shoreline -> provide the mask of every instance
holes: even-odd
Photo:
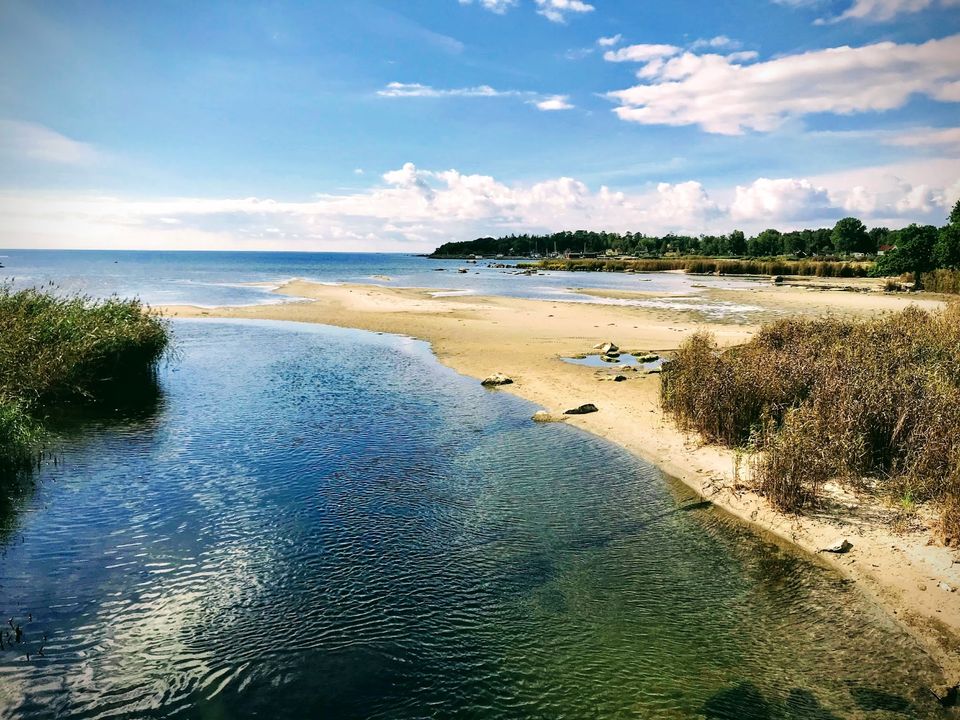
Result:
[[[214,308],[171,306],[159,308],[172,317],[272,319],[317,323],[411,336],[429,342],[437,360],[460,373],[478,380],[501,371],[515,381],[501,388],[534,403],[553,415],[587,402],[596,404],[601,412],[579,416],[563,416],[566,421],[617,444],[654,465],[727,513],[808,553],[851,580],[903,627],[941,668],[949,685],[960,681],[960,593],[941,589],[940,582],[955,590],[960,584],[960,556],[946,547],[926,544],[929,534],[921,530],[898,536],[877,517],[892,511],[877,501],[835,489],[824,508],[803,516],[787,516],[772,509],[763,499],[738,485],[737,454],[725,448],[709,446],[678,431],[659,409],[659,376],[624,370],[622,365],[594,369],[565,362],[562,358],[591,351],[594,344],[610,339],[627,351],[668,352],[695,330],[713,331],[722,346],[746,341],[758,326],[699,320],[688,311],[599,304],[581,304],[487,296],[432,296],[429,289],[403,289],[366,285],[323,285],[295,280],[274,290],[292,301],[279,304]],[[931,308],[943,305],[939,299],[769,285],[747,290],[708,290],[704,295],[717,299],[747,298],[765,310],[755,314],[759,322],[788,313],[864,316],[914,305]],[[854,544],[847,555],[830,555],[817,552],[843,536]],[[614,383],[605,378],[618,371],[629,379]]]

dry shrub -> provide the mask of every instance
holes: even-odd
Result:
[[[933,314],[916,308],[869,321],[785,320],[764,326],[753,341],[721,353],[708,335],[697,335],[682,346],[675,360],[666,365],[661,379],[661,403],[682,428],[699,432],[708,440],[736,447],[748,443],[763,452],[753,461],[753,476],[757,489],[781,509],[796,510],[815,502],[822,484],[833,479],[854,484],[871,476],[883,492],[944,503],[945,516],[960,524],[954,503],[960,493],[960,304]]]

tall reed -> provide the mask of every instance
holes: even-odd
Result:
[[[34,289],[15,291],[10,286],[0,286],[0,472],[7,472],[29,463],[42,436],[42,419],[53,403],[69,400],[91,400],[151,373],[168,346],[169,332],[166,322],[146,309],[138,300],[95,300],[82,296],[62,296]]]
[[[831,277],[866,277],[870,269],[871,263],[826,261],[800,261],[777,259],[720,259],[693,257],[679,258],[617,259],[566,258],[546,259],[533,263],[518,263],[517,267],[567,271],[636,272],[646,272],[682,270],[692,274],[749,275],[785,275]]]

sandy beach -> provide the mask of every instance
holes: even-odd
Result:
[[[562,358],[593,351],[594,344],[610,340],[626,351],[669,352],[696,330],[710,330],[723,346],[744,342],[758,325],[712,321],[686,310],[474,296],[432,296],[431,291],[355,285],[326,285],[293,280],[275,292],[297,298],[283,304],[214,308],[171,306],[161,309],[169,316],[268,319],[318,323],[412,336],[429,342],[439,360],[462,374],[480,379],[501,371],[514,382],[493,392],[513,392],[567,422],[615,442],[684,482],[690,490],[765,532],[801,548],[853,580],[918,639],[952,682],[960,681],[960,556],[931,541],[922,507],[915,526],[897,535],[884,520],[895,512],[876,500],[835,490],[822,510],[801,517],[779,513],[737,482],[739,461],[733,452],[680,433],[658,408],[659,375],[616,367],[599,369],[568,363]],[[760,284],[749,290],[705,290],[709,299],[762,307],[750,317],[751,324],[792,313],[862,317],[901,309],[913,304],[932,309],[942,305],[940,298],[879,294],[875,281],[856,281],[853,290],[822,289],[813,281],[779,286]],[[839,538],[847,538],[854,546],[845,556],[817,552]],[[585,403],[595,403],[600,412],[579,416],[563,416],[562,411]],[[599,296],[630,299],[631,293],[588,291]],[[614,383],[615,373],[628,378]]]

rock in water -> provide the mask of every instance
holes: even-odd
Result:
[[[565,419],[561,416],[556,416],[544,410],[536,411],[531,419],[535,422],[543,423],[554,422],[561,422]]]
[[[602,362],[613,363],[618,363],[620,358],[604,354],[600,358]]]
[[[588,403],[580,406],[576,408],[566,410],[563,414],[570,415],[576,415],[587,414],[591,413],[598,412],[598,408],[592,403]]]
[[[653,362],[659,359],[659,355],[652,353],[634,353],[634,357],[636,357],[637,361],[641,363],[646,363]]]
[[[513,380],[501,373],[497,373],[482,380],[481,384],[488,387],[512,384]]]
[[[821,552],[827,552],[841,554],[848,552],[853,547],[851,543],[845,539],[839,539],[821,549]]]

